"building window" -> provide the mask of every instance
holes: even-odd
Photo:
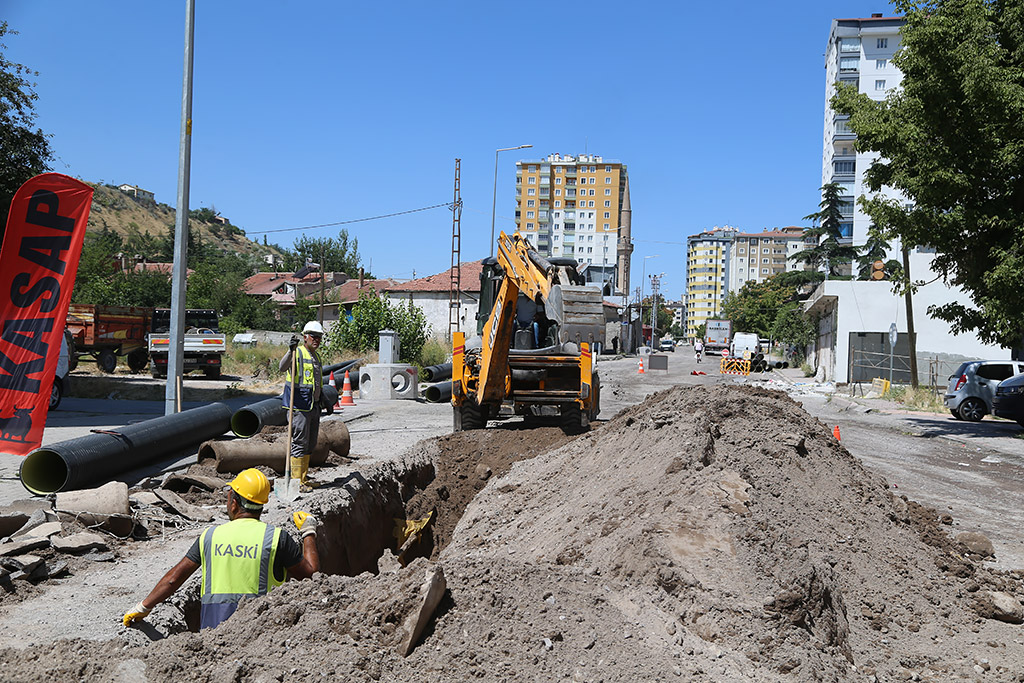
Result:
[[[532,230],[534,228],[534,224],[532,223],[527,223],[527,228],[528,230]]]
[[[595,202],[592,200],[590,200],[588,204],[588,207],[593,207],[595,206]]]
[[[589,196],[593,196],[595,195],[595,191],[594,189],[590,189],[589,192]]]
[[[610,178],[612,177],[605,177],[605,183],[607,184],[611,184],[612,179]]]
[[[604,205],[606,207],[610,207],[610,200],[605,200]]]
[[[534,218],[535,216],[535,212],[533,211],[528,211],[527,214],[527,218]]]
[[[861,43],[860,38],[842,38],[840,41],[840,52],[859,52]]]
[[[554,218],[559,218],[560,216],[560,212],[554,212]]]
[[[852,222],[848,223],[840,223],[840,232],[842,237],[847,239],[852,238],[853,227],[853,223]]]
[[[534,188],[528,188],[528,196],[535,196],[536,194],[536,189]]]
[[[858,71],[859,63],[859,58],[847,58],[845,57],[840,59],[840,73],[849,73]]]
[[[853,217],[854,211],[854,202],[852,198],[848,199],[840,199],[839,206],[839,210],[842,217],[847,218]]]
[[[836,135],[848,135],[853,134],[850,124],[849,120],[840,120],[836,122]]]
[[[851,160],[838,160],[834,162],[834,171],[836,174],[847,175],[853,175],[855,172],[855,161]]]
[[[604,228],[605,230],[609,230],[610,228],[610,224],[608,223],[604,223]]]
[[[876,49],[887,49],[888,42],[888,38],[877,38],[876,41]]]
[[[558,241],[560,240],[560,236],[556,234],[555,236],[554,234],[553,240],[557,242]]]
[[[528,171],[532,173],[537,171],[537,166],[535,165],[531,165],[528,167]]]
[[[605,166],[605,171],[607,172],[611,172],[612,170],[612,166],[608,165]]]
[[[562,178],[558,177],[555,180],[555,184],[558,185],[562,184]]]
[[[875,91],[884,91],[886,88],[886,79],[879,79],[875,81]]]
[[[876,62],[876,69],[881,70],[885,69],[887,66],[887,59],[877,59]]]
[[[562,192],[562,190],[560,189],[556,189],[555,192],[555,196],[561,196]]]
[[[605,195],[608,196],[612,193],[611,192],[610,188],[606,188],[604,192]]]
[[[605,219],[609,219],[610,217],[610,212],[606,212],[608,211],[604,212],[604,217]]]
[[[556,207],[560,207],[561,206],[561,202],[560,200],[556,200],[554,203],[555,208]]]
[[[535,205],[535,200],[528,200],[527,202],[527,206],[530,207],[534,207]]]

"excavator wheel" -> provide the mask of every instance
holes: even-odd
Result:
[[[486,418],[484,414],[485,409],[467,402],[462,405],[454,407],[455,415],[454,431],[466,431],[479,429],[483,429],[486,425]]]
[[[591,406],[588,417],[591,422],[598,418],[600,411],[600,395],[601,385],[599,376],[595,373],[592,377],[592,386],[591,390],[592,394]]]
[[[563,432],[569,435],[579,434],[585,431],[589,423],[585,419],[581,408],[577,402],[563,404],[560,408],[560,423]]]

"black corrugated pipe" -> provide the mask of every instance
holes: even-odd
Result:
[[[426,382],[437,382],[452,378],[452,362],[442,364],[434,365],[423,368],[421,375],[422,380]]]
[[[424,394],[425,400],[430,403],[440,403],[450,401],[452,396],[452,382],[448,381],[428,386]]]
[[[354,360],[338,363],[322,367],[321,371],[323,376],[328,376],[332,372],[336,372],[342,374],[347,370],[350,370],[362,362],[362,358]]]
[[[237,436],[243,438],[249,438],[260,432],[264,425],[287,425],[287,410],[283,405],[281,397],[274,397],[251,404],[236,411],[231,417],[230,430]]]
[[[40,495],[81,488],[109,481],[121,473],[158,460],[177,451],[223,434],[230,428],[232,411],[225,403],[215,403],[107,431],[72,439],[37,449],[23,459],[19,473],[23,485],[32,493]]]

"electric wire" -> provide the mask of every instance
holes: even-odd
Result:
[[[447,207],[450,211],[454,205],[450,202],[449,202],[397,212],[361,218],[340,221],[323,224],[288,228],[280,228],[260,231],[254,230],[247,230],[246,234],[261,235],[275,233],[299,231],[346,225],[377,220],[431,210],[443,207]]]

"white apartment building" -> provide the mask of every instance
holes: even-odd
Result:
[[[884,17],[879,13],[868,18],[836,19],[832,21],[825,62],[826,76],[824,135],[821,184],[837,183],[843,188],[843,235],[855,245],[864,245],[872,220],[857,207],[855,199],[863,194],[869,194],[864,184],[864,173],[878,156],[875,152],[859,152],[854,149],[855,136],[849,127],[848,116],[836,114],[831,105],[837,82],[852,84],[862,93],[875,100],[884,100],[888,93],[901,84],[902,74],[892,63],[892,57],[900,45],[900,29],[906,21],[901,17]],[[890,196],[899,197],[895,191],[889,191]]]
[[[621,290],[622,285],[616,285],[617,273],[628,268],[631,245],[624,251],[620,242],[629,240],[629,193],[627,165],[592,154],[574,155],[551,154],[540,160],[521,160],[516,162],[516,227],[545,256],[574,258],[590,282],[609,283],[614,290]]]
[[[779,229],[765,230],[759,233],[736,233],[733,239],[733,248],[728,252],[729,264],[726,269],[728,293],[737,292],[748,282],[762,282],[776,274],[783,272],[806,269],[804,262],[794,262],[789,257],[807,247],[813,246],[814,238],[810,238],[811,244],[807,243],[804,235],[805,227],[791,226]]]

